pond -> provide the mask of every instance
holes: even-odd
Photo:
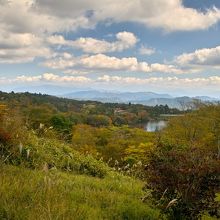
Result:
[[[167,125],[167,121],[161,120],[159,121],[149,121],[146,125],[145,123],[144,129],[149,132],[152,132],[159,131],[166,127]]]

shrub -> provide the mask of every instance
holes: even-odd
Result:
[[[153,197],[158,201],[161,207],[170,217],[170,219],[198,219],[204,211],[206,211],[213,215],[220,217],[218,212],[219,204],[215,200],[216,193],[220,190],[220,160],[218,160],[215,154],[213,154],[206,149],[192,148],[185,149],[183,150],[176,147],[168,146],[169,147],[163,146],[157,148],[152,154],[147,170],[147,188],[151,188]]]
[[[76,172],[102,178],[107,175],[108,167],[102,162],[97,160],[89,155],[85,156],[72,149],[71,147],[55,139],[38,138],[34,134],[30,134],[28,138],[25,143],[9,147],[6,155],[2,155],[5,159],[9,154],[9,156],[5,162],[11,164],[18,165],[22,165],[26,167],[34,169],[38,168],[42,169],[44,166],[44,169],[57,169],[69,172]],[[5,148],[8,146],[3,146],[1,147]]]

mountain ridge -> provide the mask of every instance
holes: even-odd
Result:
[[[163,105],[168,105],[169,107],[176,108],[185,108],[188,104],[188,106],[196,101],[207,102],[215,102],[219,101],[219,99],[206,96],[202,96],[190,97],[186,96],[178,97],[174,97],[168,94],[160,94],[152,92],[117,92],[107,91],[89,90],[85,90],[83,91],[79,91],[66,94],[62,95],[62,97],[79,100],[88,100],[113,103],[112,102],[124,103],[139,104],[141,104],[150,106]]]

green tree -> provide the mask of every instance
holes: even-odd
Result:
[[[96,133],[96,128],[93,127],[88,125],[78,124],[80,125],[75,125],[73,128],[72,142],[75,148],[79,150],[80,151],[85,152],[84,148],[85,149],[87,149],[89,148],[91,152],[91,148],[95,149],[96,147],[96,140],[97,142]]]
[[[87,118],[87,124],[97,127],[103,127],[110,126],[112,123],[111,117],[110,119],[108,116],[102,115],[89,115]]]

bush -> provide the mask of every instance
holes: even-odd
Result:
[[[89,155],[85,156],[74,150],[69,146],[55,139],[39,138],[31,132],[26,137],[26,139],[23,143],[7,145],[2,145],[1,156],[6,163],[16,165],[21,165],[33,169],[57,169],[69,172],[76,172],[102,178],[107,174],[108,168],[103,162],[97,160]]]
[[[220,190],[220,160],[217,159],[216,155],[211,153],[206,149],[193,148],[183,149],[185,150],[179,149],[175,146],[160,146],[152,153],[147,170],[147,188],[151,188],[153,197],[159,203],[161,207],[170,217],[170,219],[198,219],[204,211],[206,211],[213,215],[219,216],[218,208],[220,208],[219,203],[215,202],[216,193]]]
[[[169,215],[171,219],[198,219],[205,212],[212,216],[220,217],[220,204],[215,199],[216,195],[220,190],[220,156],[219,152],[220,112],[220,106],[205,106],[198,110],[179,118],[175,118],[169,121],[168,127],[163,131],[158,139],[157,147],[151,154],[148,166],[146,170],[146,174],[148,183],[147,187],[151,188],[153,192],[153,196],[161,206]]]

